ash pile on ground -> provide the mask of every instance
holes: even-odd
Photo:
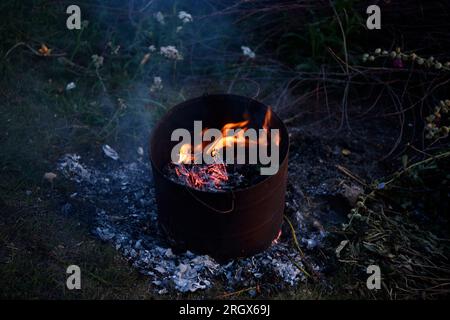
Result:
[[[113,148],[102,148],[107,157],[102,160],[86,160],[75,154],[67,154],[58,163],[58,172],[74,183],[75,192],[67,199],[62,211],[71,206],[71,202],[76,202],[82,211],[95,217],[93,231],[97,237],[112,244],[128,261],[142,273],[149,276],[157,292],[163,294],[175,291],[191,292],[217,285],[230,292],[263,284],[271,290],[280,290],[294,286],[308,278],[301,269],[320,277],[334,271],[333,262],[336,256],[332,233],[344,223],[352,205],[364,190],[336,167],[343,166],[359,177],[370,180],[381,176],[384,172],[378,162],[367,160],[377,158],[384,153],[379,144],[369,144],[363,140],[365,135],[326,138],[294,130],[291,133],[291,144],[285,214],[290,223],[283,223],[282,234],[277,243],[264,252],[249,258],[235,260],[225,264],[220,264],[208,256],[200,256],[190,252],[174,253],[158,229],[155,197],[149,163],[139,157],[133,162],[122,162]],[[304,255],[300,254],[294,240],[293,231]],[[255,290],[249,290],[250,295],[256,294]]]
[[[63,208],[70,207],[75,200],[85,214],[95,215],[93,231],[101,240],[110,242],[128,261],[142,273],[149,276],[160,294],[164,294],[172,290],[188,292],[209,288],[219,281],[226,290],[233,291],[241,288],[254,286],[259,282],[271,283],[279,289],[295,285],[306,278],[298,266],[303,267],[299,253],[292,244],[280,240],[266,251],[253,257],[235,260],[222,265],[207,255],[196,255],[189,251],[179,254],[174,253],[160,233],[157,222],[156,206],[150,166],[141,160],[129,163],[105,159],[104,163],[94,162],[87,164],[77,154],[67,154],[58,161],[58,171],[66,178],[74,182],[76,192],[72,193]]]
[[[66,154],[57,164],[58,170],[64,177],[74,182],[76,192],[72,193],[64,207],[70,206],[71,201],[86,206],[81,209],[86,214],[95,215],[93,233],[102,240],[109,242],[135,267],[142,273],[150,277],[157,291],[162,294],[175,290],[182,292],[190,292],[211,287],[219,281],[222,287],[230,291],[255,286],[261,282],[270,283],[278,289],[295,285],[299,282],[305,280],[305,276],[300,269],[302,265],[301,258],[295,247],[281,239],[266,251],[253,257],[231,261],[225,264],[220,264],[207,255],[197,255],[189,251],[179,254],[174,253],[158,229],[155,197],[149,163],[140,160],[128,164],[106,158],[102,164],[97,161],[86,164],[80,156],[75,154]]]

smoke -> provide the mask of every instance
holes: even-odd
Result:
[[[246,10],[239,9],[243,2],[214,0],[210,1],[189,0],[180,2],[175,0],[155,1],[144,0],[120,1],[102,1],[98,0],[85,5],[80,5],[84,18],[89,21],[88,28],[97,30],[96,43],[90,44],[97,55],[104,57],[104,64],[98,71],[104,88],[99,99],[103,107],[110,116],[110,126],[115,128],[113,135],[105,135],[104,139],[108,141],[112,139],[119,145],[122,151],[135,157],[137,148],[141,146],[147,147],[149,133],[156,120],[173,105],[190,98],[209,93],[232,93],[253,97],[275,106],[281,102],[280,97],[286,97],[286,80],[291,76],[282,73],[282,67],[267,58],[263,52],[257,51],[260,45],[256,36],[251,32],[246,32],[246,25],[244,13],[251,9],[251,4],[246,4]]]

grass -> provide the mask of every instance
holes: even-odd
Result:
[[[39,298],[56,299],[138,299],[154,297],[148,289],[148,280],[136,273],[116,252],[111,246],[99,243],[90,236],[88,227],[75,217],[67,217],[56,214],[51,208],[52,203],[43,203],[39,206],[35,205],[29,208],[24,203],[17,207],[2,207],[2,220],[0,226],[1,257],[0,272],[1,298],[8,298],[35,299]],[[79,265],[82,271],[82,290],[67,290],[65,284],[67,276],[66,269],[71,264]]]
[[[131,92],[130,82],[135,75],[128,70],[135,70],[131,65],[127,70],[126,63],[131,59],[118,57],[109,63],[107,72],[109,92],[105,93],[91,62],[91,55],[97,52],[96,45],[103,42],[104,32],[100,21],[91,20],[90,27],[85,30],[69,32],[64,27],[64,5],[53,4],[49,1],[37,1],[31,6],[21,5],[15,1],[4,1],[0,6],[5,15],[0,24],[0,34],[7,35],[0,46],[0,95],[1,99],[0,112],[1,133],[0,140],[0,203],[8,203],[1,206],[0,235],[0,282],[2,298],[99,299],[126,298],[155,298],[149,289],[149,282],[128,265],[112,247],[95,240],[90,234],[89,226],[78,217],[67,217],[60,214],[57,199],[53,199],[51,187],[43,181],[43,174],[53,170],[56,161],[63,153],[74,151],[94,154],[100,143],[107,141],[118,141],[118,136],[137,147],[143,143],[143,132],[148,132],[153,116],[144,102]],[[78,264],[82,271],[82,291],[69,291],[65,289],[66,269],[69,264]],[[64,57],[40,57],[23,45],[9,51],[19,42],[25,42],[37,51],[42,42],[46,44],[55,52],[64,53]],[[71,80],[77,84],[76,90],[66,91],[65,87]],[[118,98],[127,99],[127,108],[121,108]]]

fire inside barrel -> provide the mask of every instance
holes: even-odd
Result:
[[[250,120],[245,120],[238,122],[230,122],[223,125],[221,129],[222,136],[206,146],[201,142],[193,146],[189,142],[181,145],[178,160],[167,165],[166,172],[167,176],[173,181],[199,190],[218,191],[248,186],[252,181],[256,183],[259,174],[255,168],[249,168],[250,164],[246,165],[237,166],[233,164],[226,163],[223,159],[225,153],[224,150],[231,148],[239,150],[247,148],[251,145],[256,145],[259,147],[267,147],[271,140],[269,131],[272,114],[272,110],[268,106],[262,125],[262,135],[257,139],[249,139],[246,133],[249,129]],[[204,153],[210,155],[213,160],[213,164],[203,164],[198,162]],[[277,146],[279,145],[279,131],[275,133],[274,141]],[[202,130],[202,134],[208,129]]]

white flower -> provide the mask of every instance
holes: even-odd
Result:
[[[161,86],[162,82],[162,81],[161,77],[154,77],[154,84],[160,86]]]
[[[255,54],[249,47],[245,46],[241,46],[241,47],[243,54],[244,55],[252,59],[256,58],[255,57]]]
[[[91,57],[95,67],[98,69],[99,68],[103,65],[104,59],[104,57],[102,56],[100,56],[96,54],[92,55]]]
[[[180,11],[178,14],[178,18],[184,23],[188,23],[193,21],[192,15],[184,11]]]
[[[166,46],[160,48],[160,54],[169,59],[178,60],[183,60],[183,57],[175,47],[176,46]]]
[[[153,83],[150,88],[150,91],[153,92],[162,90],[163,86],[161,77],[155,76],[153,79]]]
[[[163,12],[158,11],[154,16],[157,21],[162,25],[166,24],[165,23],[165,19],[163,14],[161,13]]]
[[[148,49],[149,49],[150,52],[155,52],[156,51],[156,47],[154,45],[150,45]]]
[[[76,88],[76,84],[73,82],[69,82],[71,83],[68,83],[66,87],[66,91],[68,91],[72,90]]]

